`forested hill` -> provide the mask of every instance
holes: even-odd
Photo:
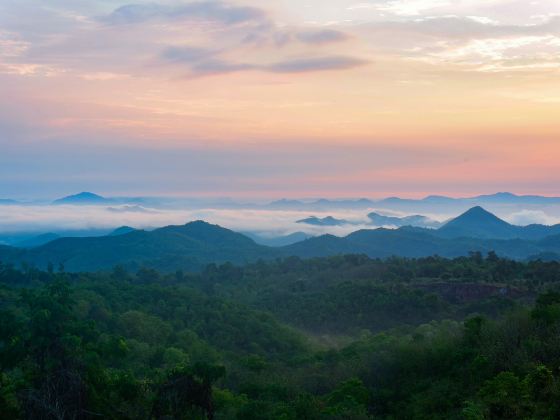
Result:
[[[325,235],[308,239],[288,246],[274,247],[259,245],[245,235],[201,221],[192,222],[181,226],[170,226],[150,231],[133,231],[119,235],[81,238],[61,238],[32,249],[21,249],[0,247],[0,260],[16,264],[26,263],[45,269],[51,264],[55,266],[63,265],[67,271],[86,271],[107,270],[118,264],[136,271],[139,267],[150,267],[165,271],[185,270],[198,271],[208,264],[228,262],[241,264],[290,256],[297,256],[306,258],[350,254],[362,254],[372,257],[386,258],[391,256],[422,257],[437,255],[447,257],[465,256],[472,252],[484,252],[494,251],[501,256],[521,260],[533,258],[560,259],[560,235],[555,234],[558,226],[533,225],[525,227],[511,225],[480,208],[474,208],[436,230],[408,227],[396,229],[382,229],[361,230],[344,237]]]
[[[111,268],[116,265],[122,265],[133,270],[145,266],[169,271],[179,269],[197,271],[209,263],[231,262],[241,264],[261,258],[272,258],[279,254],[274,249],[259,245],[249,238],[239,233],[200,221],[195,221],[182,226],[169,226],[151,231],[138,230],[123,234],[99,237],[61,238],[39,247],[27,250],[16,251],[9,248],[0,249],[0,260],[12,262],[25,262],[45,269],[50,264],[57,266],[62,263],[67,271],[93,271]]]

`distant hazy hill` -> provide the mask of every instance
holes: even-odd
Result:
[[[349,224],[349,222],[345,220],[341,219],[337,219],[331,216],[328,216],[323,218],[319,218],[315,216],[311,216],[311,217],[304,219],[299,220],[295,223],[304,224],[319,226],[339,226]]]
[[[284,199],[271,202],[265,207],[277,209],[304,209],[315,210],[346,209],[350,208],[355,209],[364,209],[372,206],[376,202],[371,200],[363,198],[362,199],[352,200],[336,200],[322,199],[311,201],[305,201]]]
[[[0,205],[10,205],[17,204],[19,203],[15,200],[9,199],[0,199]]]
[[[550,197],[530,195],[518,195],[507,192],[500,192],[493,194],[462,198],[454,198],[443,196],[428,196],[420,200],[410,199],[391,198],[381,201],[405,202],[416,203],[420,202],[443,205],[455,203],[459,202],[475,204],[490,204],[494,203],[503,204],[537,204],[541,205],[546,204],[556,204],[560,203],[560,197]]]
[[[496,203],[523,204],[543,205],[548,204],[560,204],[560,197],[549,197],[534,195],[518,195],[507,192],[500,192],[494,194],[486,195],[482,195],[468,199],[467,200],[477,201],[483,203]]]
[[[109,234],[108,236],[117,236],[127,234],[135,231],[137,230],[133,228],[128,226],[122,226],[118,228],[117,228],[110,233]]]
[[[423,215],[414,215],[402,217],[390,216],[383,215],[375,212],[367,214],[371,225],[378,226],[393,226],[397,227],[410,226],[418,227],[435,228],[441,226],[441,223]],[[331,216],[320,218],[312,216],[307,218],[296,221],[296,223],[305,224],[316,226],[339,226],[353,224],[352,222],[344,219],[338,219]]]
[[[368,214],[368,218],[370,219],[372,224],[378,226],[394,226],[399,227],[406,226],[425,227],[429,227],[433,228],[441,226],[441,223],[430,218],[425,216],[419,215],[414,215],[402,217],[391,216],[387,216],[374,212]]]
[[[53,233],[47,233],[30,238],[26,239],[15,244],[16,247],[25,248],[31,248],[41,246],[61,237],[57,234]]]
[[[254,240],[257,244],[269,246],[274,247],[280,247],[290,245],[302,241],[311,237],[311,236],[303,232],[295,232],[288,235],[278,236],[268,237],[270,236],[262,236],[258,234],[248,232],[244,234]]]
[[[58,205],[62,205],[66,204],[71,205],[86,205],[103,204],[107,204],[112,202],[112,200],[106,198],[96,194],[89,192],[81,192],[81,193],[64,197],[54,201],[53,204]]]

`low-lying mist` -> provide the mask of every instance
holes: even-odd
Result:
[[[124,225],[139,229],[152,229],[168,225],[180,225],[196,220],[202,220],[241,232],[250,232],[265,237],[275,237],[287,235],[296,232],[302,232],[311,236],[315,236],[327,233],[339,236],[343,236],[360,229],[372,229],[380,226],[373,225],[366,215],[373,211],[380,212],[387,215],[404,216],[412,214],[373,208],[369,209],[344,209],[325,211],[262,209],[230,209],[216,208],[184,209],[154,208],[138,205],[88,205],[84,206],[70,205],[0,205],[0,236],[7,236],[13,234],[40,234],[50,232],[59,232],[103,230],[113,229]],[[552,224],[560,222],[559,214],[551,215],[539,210],[511,209],[509,213],[497,214],[511,223],[525,225],[533,223]],[[339,226],[317,226],[296,222],[311,216],[321,218],[330,216],[349,222]],[[459,214],[424,213],[424,215],[442,222]]]

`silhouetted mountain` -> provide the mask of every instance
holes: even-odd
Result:
[[[299,220],[296,223],[312,225],[317,226],[337,226],[349,224],[349,222],[345,220],[341,219],[337,219],[331,216],[323,217],[325,218],[320,218],[313,216],[305,219]]]
[[[106,198],[96,194],[89,192],[81,192],[81,193],[64,197],[60,199],[55,200],[52,204],[61,205],[65,204],[74,205],[88,205],[107,204],[112,202],[112,200]]]
[[[112,231],[108,236],[117,236],[127,234],[135,231],[137,230],[133,228],[128,226],[122,226]]]
[[[21,248],[32,248],[36,247],[41,246],[61,237],[57,234],[53,233],[44,233],[46,234],[39,235],[16,243],[15,246]]]
[[[453,219],[448,222],[437,231],[440,236],[451,237],[467,237],[490,238],[510,238],[515,237],[513,226],[506,222],[479,206],[470,209],[458,217]]]
[[[370,220],[372,224],[378,226],[393,226],[400,227],[405,226],[428,227],[434,228],[441,226],[441,223],[425,216],[419,215],[414,215],[402,217],[391,216],[387,216],[374,212],[367,215]]]

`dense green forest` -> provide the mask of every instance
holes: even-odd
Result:
[[[560,270],[560,262],[518,262],[473,252],[469,257],[377,260],[358,255],[303,260],[295,257],[245,265],[208,265],[203,272],[163,274],[148,268],[130,272],[118,266],[108,273],[66,273],[63,267],[51,267],[46,271],[0,264],[0,419],[206,419],[480,419],[507,418],[552,419],[560,417]]]

